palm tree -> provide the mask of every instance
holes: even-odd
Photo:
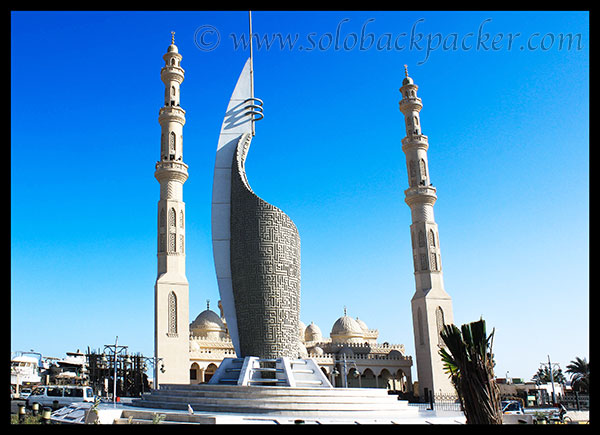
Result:
[[[442,339],[446,346],[441,348],[439,352],[444,363],[444,368],[455,388],[460,399],[465,415],[468,424],[502,424],[502,418],[499,389],[494,380],[492,347],[494,331],[487,337],[485,321],[481,320],[468,324],[462,325],[460,331],[454,324],[444,325],[441,335]]]
[[[585,358],[582,359],[577,356],[574,361],[571,361],[571,364],[567,365],[567,369],[566,372],[571,374],[571,384],[573,388],[581,392],[589,392],[589,364]]]

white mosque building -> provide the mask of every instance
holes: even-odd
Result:
[[[312,322],[307,326],[301,323],[299,339],[306,349],[308,357],[315,359],[321,369],[334,386],[343,387],[383,388],[405,392],[412,392],[412,381],[411,376],[412,358],[406,355],[403,344],[377,343],[379,333],[377,329],[371,329],[359,318],[353,318],[345,314],[335,321],[328,337],[324,337],[320,327]],[[225,357],[235,357],[235,351],[228,333],[226,322],[220,305],[220,314],[212,311],[207,302],[207,309],[201,312],[189,326],[190,334],[189,344],[190,384],[207,383]]]

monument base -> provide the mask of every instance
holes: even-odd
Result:
[[[313,359],[293,359],[285,357],[274,359],[265,359],[251,356],[243,358],[225,358],[208,383],[212,385],[262,386],[306,387],[333,388],[328,379]]]
[[[161,384],[160,389],[132,402],[132,406],[139,408],[150,408],[157,412],[161,410],[191,410],[197,414],[223,414],[275,416],[294,417],[308,419],[328,418],[345,419],[381,419],[414,418],[418,416],[418,408],[409,407],[407,401],[398,400],[396,395],[388,395],[387,389],[365,388],[337,388],[262,386],[249,386],[206,384],[191,385]]]
[[[160,410],[187,410],[191,413],[214,414],[231,414],[251,416],[272,416],[311,419],[366,419],[370,421],[414,418],[418,417],[418,409],[409,406],[407,401],[400,400],[394,395],[388,395],[387,389],[361,388],[334,388],[313,359],[295,359],[289,358],[265,359],[255,357],[225,358],[208,383],[192,385],[160,384],[160,388],[131,403],[133,407]]]

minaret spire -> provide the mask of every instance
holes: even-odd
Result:
[[[158,119],[161,128],[160,159],[155,166],[155,177],[160,184],[160,198],[158,202],[157,277],[155,288],[155,357],[162,358],[165,372],[157,373],[159,383],[189,383],[189,292],[185,269],[185,204],[183,200],[183,185],[188,177],[188,167],[183,161],[183,127],[185,123],[185,112],[180,105],[180,87],[184,79],[184,71],[181,67],[182,57],[174,43],[174,32],[171,32],[171,43],[163,57],[165,65],[161,70],[161,79],[165,85],[164,104],[160,109]]]
[[[437,199],[436,189],[431,183],[427,157],[428,137],[422,134],[419,114],[423,106],[421,99],[417,97],[418,87],[409,75],[405,64],[405,75],[400,90],[402,97],[398,107],[405,116],[406,136],[402,141],[402,149],[406,157],[409,186],[405,191],[405,201],[411,210],[412,224],[410,226],[416,290],[411,302],[418,376],[421,397],[427,397],[428,392],[435,393],[455,394],[455,390],[443,370],[442,362],[438,352],[439,346],[443,345],[440,335],[443,325],[453,323],[452,300],[444,289],[438,228],[434,218],[433,207]]]

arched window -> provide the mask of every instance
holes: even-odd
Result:
[[[172,153],[174,153],[176,149],[176,137],[175,132],[171,132],[170,134],[169,147],[169,151]]]
[[[177,335],[177,298],[174,292],[172,290],[168,296],[168,335]]]
[[[175,86],[172,86],[171,89],[171,95],[174,96],[176,95],[176,90]]]
[[[429,233],[429,244],[431,247],[435,247],[436,245],[435,238],[435,234],[432,228],[431,230],[430,228]]]
[[[190,371],[190,381],[198,381],[200,369],[198,363],[194,362],[191,366]]]
[[[410,184],[412,185],[416,184],[416,180],[417,176],[415,163],[412,159],[409,163],[409,168]]]
[[[445,324],[443,311],[439,305],[436,309],[435,314],[436,320],[436,324],[438,336],[438,345],[443,346],[444,344],[443,340],[441,337],[441,333]]]
[[[418,234],[418,243],[419,247],[425,247],[426,245],[424,232],[420,230]]]
[[[433,252],[431,252],[430,255],[430,262],[431,270],[434,271],[438,270],[437,261],[437,255]]]
[[[176,213],[174,208],[171,208],[169,212],[169,227],[176,227]]]
[[[419,338],[419,344],[422,345],[424,344],[423,328],[422,323],[422,314],[421,309],[419,306],[417,313],[418,332]]]
[[[420,165],[421,179],[425,179],[427,176],[426,165],[424,159],[420,159]]]
[[[166,226],[166,222],[165,213],[164,209],[161,208],[160,212],[159,221],[159,225],[160,227],[164,227]]]

